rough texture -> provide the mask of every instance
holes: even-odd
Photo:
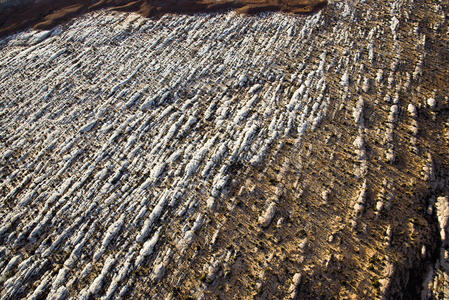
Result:
[[[204,15],[165,15],[157,20],[105,11],[91,13],[49,31],[26,31],[0,40],[0,220],[0,296],[5,299],[90,298],[219,299],[315,299],[324,298],[407,299],[448,297],[448,249],[440,230],[447,224],[449,117],[447,2],[402,0],[387,2],[368,0],[357,2],[329,2],[328,8],[314,15],[294,17],[276,13],[245,17],[233,13]]]
[[[328,1],[324,0],[212,0],[61,0],[57,1],[47,0],[11,0],[0,4],[0,37],[31,27],[35,29],[50,29],[72,18],[86,13],[91,11],[108,8],[117,11],[132,12],[136,12],[144,17],[159,17],[167,13],[174,14],[188,14],[222,12],[230,10],[235,10],[240,13],[247,14],[252,14],[269,11],[280,11],[285,13],[302,14],[312,13],[324,7]]]

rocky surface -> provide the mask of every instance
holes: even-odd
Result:
[[[45,0],[0,0],[0,37],[31,27],[35,29],[50,29],[75,17],[95,10],[106,9],[128,12],[136,12],[144,17],[159,17],[165,14],[188,14],[222,12],[233,10],[243,14],[253,14],[270,11],[279,11],[284,13],[301,14],[313,13],[326,6],[327,0],[222,0],[218,1],[212,0],[111,0],[61,0],[57,1]]]
[[[272,12],[246,17],[235,14],[165,15],[158,19],[145,19],[138,15],[99,11],[82,16],[48,31],[25,31],[0,40],[0,220],[0,295],[1,299],[130,298],[179,299],[304,299],[331,298],[403,299],[448,297],[448,205],[449,88],[447,82],[449,63],[448,3],[441,1],[397,0],[389,3],[366,1],[329,1],[328,7],[313,15],[295,17]]]

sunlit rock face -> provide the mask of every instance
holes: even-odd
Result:
[[[0,296],[5,299],[87,299],[92,298],[217,299],[316,299],[320,297],[410,299],[420,296],[428,298],[447,293],[447,219],[449,126],[448,119],[448,5],[441,1],[394,1],[388,4],[369,1],[330,1],[326,9],[305,17],[268,12],[249,17],[231,13],[188,15],[165,15],[157,19],[107,11],[92,12],[46,31],[28,30],[0,39]]]

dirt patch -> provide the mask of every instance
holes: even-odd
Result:
[[[124,0],[63,0],[61,1],[41,1],[25,6],[12,7],[7,8],[0,12],[0,37],[19,31],[28,27],[32,27],[35,29],[49,29],[74,17],[91,11],[105,8],[118,11],[131,12],[136,12],[145,17],[159,17],[167,13],[180,14],[191,14],[203,12],[211,13],[229,10],[235,10],[240,13],[245,14],[253,14],[268,11],[278,11],[287,13],[302,14],[313,13],[326,6],[327,0],[226,0],[222,1],[200,0],[138,0],[134,1]]]

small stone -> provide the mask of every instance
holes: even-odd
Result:
[[[376,211],[378,212],[382,211],[384,204],[382,201],[378,201],[376,204]]]
[[[416,107],[412,104],[410,103],[407,108],[407,110],[412,117],[415,117],[417,115],[417,111]]]
[[[214,197],[209,197],[207,200],[207,208],[213,212],[214,210],[215,212],[216,206],[216,202]]]
[[[431,109],[435,109],[436,108],[436,104],[437,104],[435,99],[434,98],[431,98],[427,99],[427,104]]]
[[[270,224],[275,214],[275,204],[273,203],[271,203],[267,209],[263,214],[264,215],[260,216],[258,220],[260,225],[263,227],[268,227]]]
[[[299,245],[299,246],[301,250],[305,250],[305,249],[307,245],[308,240],[306,237]]]

